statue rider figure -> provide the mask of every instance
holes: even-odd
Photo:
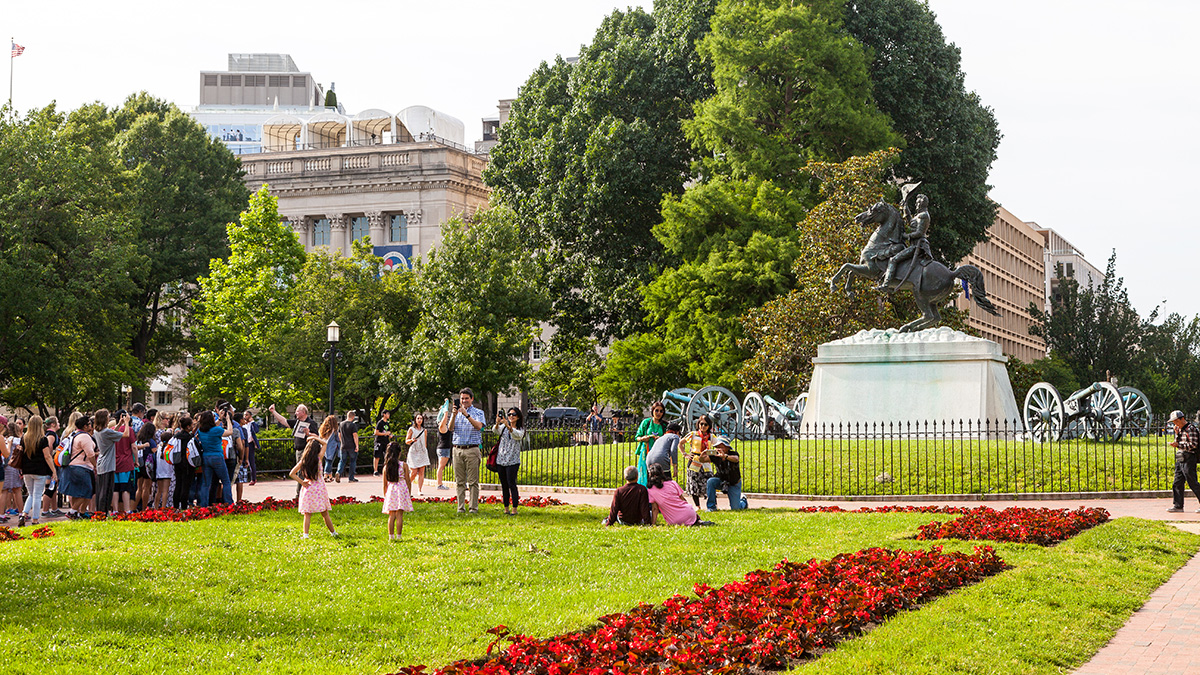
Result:
[[[918,194],[915,200],[915,213],[909,215],[906,203],[905,209],[909,222],[910,230],[903,235],[908,245],[890,258],[885,274],[877,289],[883,291],[894,291],[891,287],[899,265],[906,260],[913,259],[913,266],[921,263],[921,254],[928,260],[933,260],[927,238],[930,222],[930,216],[928,210],[928,197],[923,194]]]

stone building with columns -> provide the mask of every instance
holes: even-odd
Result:
[[[378,255],[394,265],[411,266],[412,256],[425,254],[440,241],[440,229],[443,222],[455,216],[469,217],[487,204],[489,192],[481,177],[485,159],[454,143],[431,137],[427,140],[414,140],[385,144],[273,151],[241,156],[247,185],[255,191],[265,184],[278,201],[279,212],[297,233],[307,251],[319,246],[348,253],[352,242],[367,237]]]

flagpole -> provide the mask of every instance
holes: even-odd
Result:
[[[11,45],[15,43],[15,35],[10,40],[10,91],[8,100],[8,104],[11,109],[12,96],[13,80],[13,62],[14,58],[12,52]]]

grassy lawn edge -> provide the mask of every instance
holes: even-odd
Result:
[[[1162,522],[1122,518],[1091,529],[1050,549],[1029,545],[997,546],[1011,570],[931,602],[917,610],[900,614],[864,636],[843,642],[837,649],[791,671],[802,675],[849,673],[1067,673],[1086,663],[1148,599],[1152,592],[1165,582],[1200,549],[1200,538]]]

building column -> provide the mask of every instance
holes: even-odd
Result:
[[[308,222],[304,217],[286,216],[281,216],[282,220],[288,223],[291,228],[296,234],[299,241],[306,250],[312,247],[312,238],[309,232],[309,227]]]
[[[406,211],[408,232],[405,242],[413,246],[411,253],[414,256],[421,254],[423,251],[422,243],[424,238],[421,231],[422,230],[423,210],[419,208]]]
[[[352,250],[348,240],[349,234],[344,214],[339,213],[335,214],[326,214],[326,218],[330,221],[330,248],[331,252],[336,251],[341,255],[349,255],[350,251]]]
[[[383,213],[379,211],[366,212],[369,224],[370,238],[373,246],[380,246],[387,244],[387,224]]]

